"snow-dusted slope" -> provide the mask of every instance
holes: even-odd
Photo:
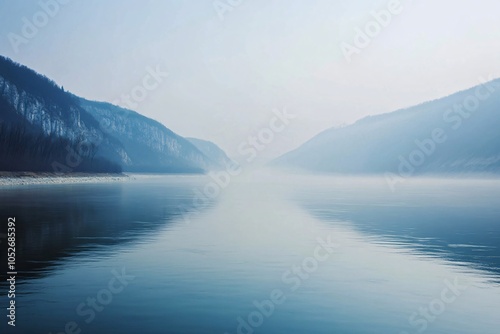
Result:
[[[84,110],[88,111],[101,125],[102,131],[118,139],[124,146],[130,158],[129,162],[125,163],[125,169],[133,171],[166,172],[199,171],[217,168],[218,164],[205,155],[188,140],[176,134],[158,122],[143,116],[133,111],[121,108],[108,103],[96,102],[80,99],[80,104]]]
[[[76,148],[84,150],[91,146],[95,153],[94,157],[105,159],[122,166],[124,171],[153,172],[197,173],[221,167],[223,163],[207,156],[188,140],[176,134],[161,124],[132,111],[106,103],[89,101],[70,94],[47,78],[24,66],[15,63],[9,59],[0,56],[0,125],[8,129],[22,128],[35,136],[43,136],[54,139],[61,138],[72,142]]]

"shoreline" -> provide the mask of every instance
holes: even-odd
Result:
[[[63,184],[90,183],[115,182],[132,179],[128,174],[89,173],[76,173],[62,174],[43,172],[0,172],[0,187],[19,186],[28,185]]]

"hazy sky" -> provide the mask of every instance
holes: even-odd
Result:
[[[142,86],[148,71],[157,67],[169,75],[158,85],[147,79],[150,89],[142,102],[138,102],[135,110],[162,123],[179,134],[212,140],[234,156],[240,143],[269,125],[274,109],[286,109],[298,117],[266,147],[263,157],[270,157],[290,150],[324,129],[352,122],[366,115],[391,111],[443,96],[477,84],[480,76],[500,77],[500,2],[496,0],[403,0],[388,25],[378,31],[371,11],[387,10],[391,1],[279,0],[159,0],[155,1],[109,0],[73,0],[63,5],[46,7],[52,16],[41,13],[42,6],[38,1],[24,0],[14,1],[0,0],[0,53],[45,74],[70,91],[85,98],[112,102]],[[340,48],[343,42],[353,45],[359,29],[373,28],[369,45],[358,50],[349,63]],[[34,32],[27,29],[24,19],[41,27]],[[22,42],[12,43],[13,33],[23,38]],[[41,3],[50,3],[56,0],[42,0]]]

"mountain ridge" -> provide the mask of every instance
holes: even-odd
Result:
[[[494,128],[500,124],[500,115],[497,111],[500,106],[500,79],[495,79],[486,83],[463,90],[445,97],[387,113],[365,117],[348,126],[324,130],[297,148],[279,157],[271,162],[270,166],[325,173],[356,174],[381,174],[385,173],[408,174],[475,172],[500,171],[500,138]],[[430,143],[434,129],[443,129],[444,143]],[[429,149],[419,149],[425,142]],[[402,173],[403,169],[412,170],[412,173]],[[468,144],[466,138],[474,138],[473,142]]]
[[[48,78],[23,65],[17,63],[8,58],[0,56],[0,120],[5,138],[0,138],[0,142],[3,146],[0,155],[6,160],[15,160],[25,155],[24,163],[17,167],[29,172],[29,160],[44,159],[42,171],[51,171],[57,163],[61,171],[85,171],[81,163],[69,163],[65,160],[105,161],[113,166],[119,165],[121,170],[132,172],[189,173],[204,173],[210,170],[222,168],[223,162],[207,156],[188,140],[156,121],[131,110],[119,107],[106,102],[90,101],[68,92]],[[38,140],[45,143],[57,152],[57,159],[33,155],[29,156],[29,145],[13,139],[21,133],[24,137],[33,136],[28,142]],[[11,147],[15,142],[21,153],[13,155]],[[64,144],[70,147],[69,150],[57,144],[57,140],[68,141]],[[6,169],[8,166],[0,164],[0,168]],[[100,168],[90,168],[93,173]],[[87,150],[90,155],[85,157]]]

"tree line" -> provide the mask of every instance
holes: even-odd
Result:
[[[91,144],[83,146],[79,144],[82,141],[72,141],[68,139],[42,133],[35,133],[28,130],[24,127],[20,125],[9,125],[4,123],[0,123],[0,171],[9,171],[55,172],[110,173],[121,173],[122,170],[120,165],[100,157],[96,157],[97,147]],[[68,165],[68,159],[71,160]]]
[[[64,91],[62,87],[58,86],[55,82],[44,76],[35,72],[26,66],[19,64],[5,57],[0,56],[0,74],[9,82],[22,89],[28,93],[45,101],[50,104],[58,105],[64,108],[66,108],[74,104],[74,97],[70,94]]]

